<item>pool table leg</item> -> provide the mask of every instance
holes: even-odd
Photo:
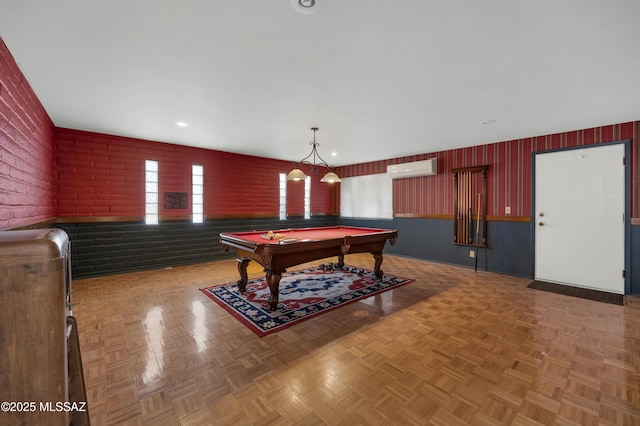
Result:
[[[270,271],[266,271],[266,279],[269,286],[270,292],[270,297],[268,301],[271,311],[276,311],[278,303],[279,297],[279,284],[281,277],[281,273],[275,273]]]
[[[237,261],[238,270],[240,274],[240,278],[237,282],[238,290],[242,293],[245,289],[248,281],[247,268],[249,263],[251,259],[247,258],[238,258]]]
[[[372,254],[375,260],[374,268],[374,272],[377,278],[382,279],[383,277],[383,271],[381,270],[381,266],[383,259],[383,257],[382,252],[373,252]]]
[[[337,265],[339,268],[343,268],[344,264],[344,254],[339,254],[338,257],[338,261]]]

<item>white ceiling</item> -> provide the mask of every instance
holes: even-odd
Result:
[[[640,0],[319,0],[315,14],[300,14],[289,0],[0,0],[0,35],[23,70],[56,126],[295,161],[310,153],[311,126],[318,126],[319,153],[331,165],[344,165],[592,127],[640,119]],[[190,125],[181,129],[174,124],[181,119]]]

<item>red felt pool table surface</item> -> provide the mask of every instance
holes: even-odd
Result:
[[[368,234],[374,234],[387,233],[392,231],[386,229],[368,228],[341,226],[335,226],[333,227],[311,228],[288,229],[272,230],[274,235],[279,234],[283,235],[285,240],[292,239],[299,241],[315,241],[341,238],[347,236],[354,236]],[[280,244],[280,239],[276,239],[270,240],[262,237],[270,231],[255,231],[251,232],[244,232],[228,233],[220,234],[227,237],[234,238],[248,242],[259,244]]]
[[[237,283],[240,292],[244,291],[247,281],[247,266],[251,259],[263,265],[271,292],[270,306],[272,310],[277,310],[279,282],[282,274],[288,267],[331,256],[338,256],[338,266],[343,267],[344,254],[370,252],[374,258],[374,274],[381,279],[383,275],[381,268],[383,248],[387,240],[393,245],[396,241],[397,231],[385,229],[342,226],[329,227],[273,230],[274,239],[265,238],[269,231],[221,233],[220,240],[225,250],[235,249],[240,277]]]

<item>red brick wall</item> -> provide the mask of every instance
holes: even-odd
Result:
[[[279,216],[279,173],[286,173],[293,167],[291,162],[148,141],[67,129],[56,129],[58,172],[58,216],[63,217],[76,217],[97,216],[106,217],[131,216],[140,217],[144,215],[144,159],[150,159],[159,161],[160,216],[167,218],[178,216],[187,218],[191,212],[191,195],[188,210],[170,210],[163,207],[162,196],[164,192],[191,192],[191,164],[204,165],[205,197],[205,216],[210,217],[243,216]],[[335,191],[337,186],[319,182],[320,176],[313,176],[311,214],[334,214],[337,210]],[[288,182],[288,214],[302,216],[304,184],[300,182]]]
[[[205,165],[205,213],[208,217],[241,215],[252,216],[278,216],[278,172],[286,173],[292,166],[289,162],[64,129],[56,129],[4,43],[0,38],[0,229],[26,225],[56,217],[99,216],[119,217],[132,216],[141,217],[144,213],[144,159],[157,159],[160,163],[160,192],[190,192],[190,165],[194,163]],[[531,157],[533,152],[550,149],[585,145],[624,139],[632,139],[632,216],[640,219],[640,186],[635,182],[640,173],[640,121],[600,127],[399,158],[337,168],[338,174],[343,177],[385,172],[388,164],[438,157],[438,176],[394,180],[394,214],[423,216],[452,215],[453,204],[451,198],[453,183],[451,168],[489,163],[488,184],[488,215],[497,217],[504,216],[505,207],[511,207],[511,216],[528,218],[531,207]],[[339,211],[339,186],[319,182],[320,176],[314,176],[312,186],[312,214],[334,214]],[[303,211],[303,182],[288,182],[288,214],[301,215]],[[186,211],[160,209],[163,216],[188,215]]]
[[[23,226],[55,218],[55,189],[56,185],[54,131],[54,126],[30,85],[16,63],[2,39],[0,39],[0,229],[4,229]]]

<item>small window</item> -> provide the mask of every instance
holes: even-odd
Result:
[[[311,217],[311,210],[310,206],[311,196],[311,179],[308,175],[305,179],[304,202],[304,218],[306,219],[310,219]]]
[[[192,167],[192,223],[203,223],[204,219],[204,205],[203,201],[204,191],[204,182],[203,175],[204,169],[202,165],[194,165]]]
[[[159,222],[159,213],[158,209],[159,201],[159,170],[158,161],[152,160],[145,160],[145,224],[152,225],[157,225]]]
[[[287,191],[287,182],[285,173],[280,173],[279,176],[279,220],[286,220],[286,213]]]

